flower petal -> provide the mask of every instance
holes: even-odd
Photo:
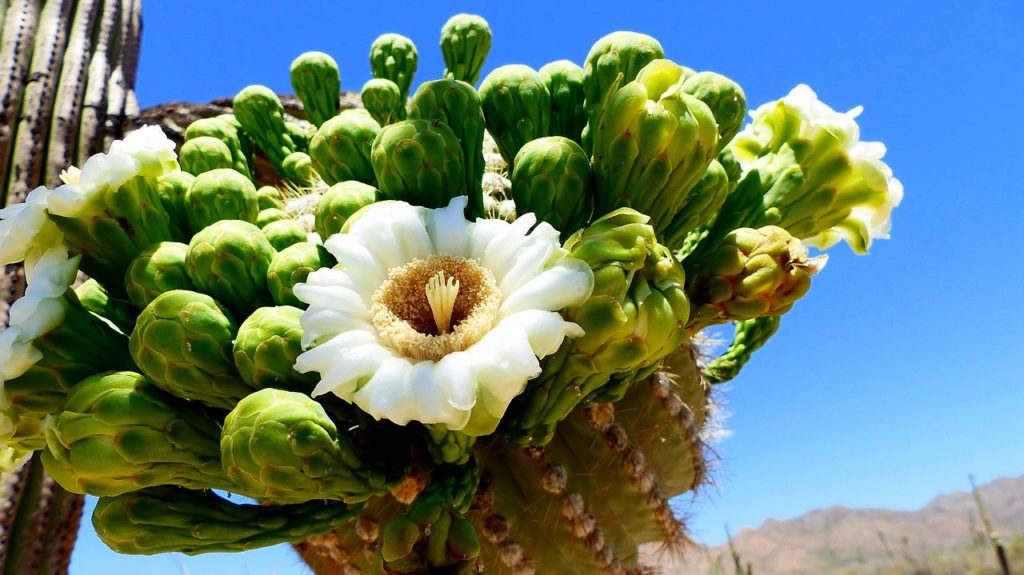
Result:
[[[470,235],[470,223],[465,219],[464,212],[469,199],[465,196],[459,196],[452,199],[447,207],[428,211],[426,218],[426,229],[433,242],[434,252],[457,257],[466,257],[469,251]]]
[[[499,317],[504,317],[523,310],[534,309],[553,311],[580,304],[588,297],[593,289],[594,280],[592,271],[586,263],[574,258],[563,258],[511,294],[507,295],[499,311]]]

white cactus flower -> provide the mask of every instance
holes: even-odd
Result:
[[[174,142],[169,139],[158,126],[145,126],[126,136],[124,140],[115,140],[107,153],[99,153],[91,156],[79,170],[67,171],[61,178],[66,183],[51,192],[48,204],[49,212],[58,216],[73,217],[82,214],[91,203],[101,200],[105,191],[118,188],[136,176],[155,178],[165,173],[178,169]]]
[[[593,273],[585,263],[570,257],[559,245],[559,232],[530,214],[511,222],[481,219],[471,223],[462,216],[468,198],[459,196],[445,208],[431,210],[401,202],[380,202],[363,209],[347,223],[344,232],[325,239],[324,246],[340,263],[336,268],[317,270],[294,289],[296,296],[310,306],[301,318],[305,351],[296,362],[297,371],[321,373],[313,395],[332,392],[374,416],[402,424],[417,421],[480,436],[493,431],[509,404],[540,371],[539,359],[555,352],[566,337],[582,336],[580,326],[564,320],[557,310],[582,303],[593,289]]]
[[[806,183],[784,198],[775,198],[775,205],[783,215],[779,224],[808,244],[825,249],[844,238],[857,253],[866,253],[874,239],[888,239],[892,212],[903,198],[903,186],[883,160],[887,148],[881,143],[860,141],[860,127],[855,120],[864,109],[859,106],[845,113],[837,112],[820,100],[810,87],[801,83],[782,99],[764,104],[750,113],[752,121],[729,145],[745,171],[764,166],[789,153],[804,170]]]
[[[47,204],[51,191],[44,187],[38,187],[28,194],[24,202],[15,203],[0,210],[0,265],[7,265],[26,260],[29,265],[49,249],[61,246],[64,235],[48,217]]]

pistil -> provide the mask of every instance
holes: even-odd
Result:
[[[440,270],[430,278],[424,289],[439,334],[445,334],[450,331],[452,314],[460,286],[459,280],[450,276],[446,278],[444,271]]]

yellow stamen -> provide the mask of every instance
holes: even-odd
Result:
[[[426,296],[436,325],[439,333],[444,334],[449,332],[455,303],[461,283],[453,277],[445,277],[443,269],[432,276],[425,287]]]

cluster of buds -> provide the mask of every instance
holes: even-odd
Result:
[[[479,16],[457,15],[445,25],[440,42],[445,76],[413,86],[419,55],[413,41],[394,33],[379,37],[369,52],[374,77],[362,88],[363,109],[342,109],[338,64],[320,51],[302,54],[291,65],[290,78],[306,117],[296,122],[271,90],[254,84],[237,92],[232,113],[195,121],[178,149],[157,127],[144,127],[62,175],[64,186],[34,190],[24,203],[0,209],[0,264],[24,264],[28,287],[0,335],[0,443],[22,452],[37,451],[48,472],[69,491],[100,496],[92,521],[103,540],[122,553],[237,551],[288,541],[319,571],[359,573],[639,573],[638,545],[660,541],[677,550],[687,537],[668,500],[700,484],[708,391],[690,349],[693,335],[708,326],[739,321],[745,350],[759,347],[809,287],[824,258],[810,256],[805,243],[825,247],[844,237],[859,252],[888,231],[889,214],[902,193],[875,144],[860,142],[853,114],[835,114],[804,88],[754,111],[752,124],[741,130],[747,98],[734,80],[670,61],[655,38],[619,31],[597,41],[582,67],[563,59],[540,68],[501,66],[480,79],[493,35]],[[211,490],[242,494],[261,505],[236,504]],[[72,288],[79,271],[90,279]]]

